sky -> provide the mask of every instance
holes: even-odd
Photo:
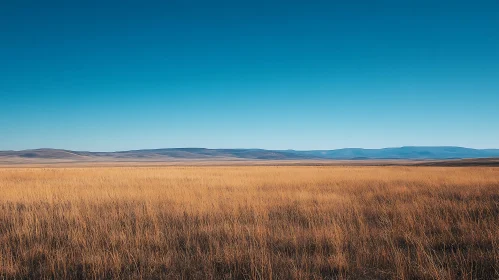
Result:
[[[354,147],[371,148],[407,146],[460,146],[476,148],[499,148],[499,1],[412,1],[292,1],[253,0],[227,1],[188,0],[180,1],[52,1],[0,0],[0,150],[17,150],[39,148],[55,148],[96,151],[183,147],[289,149],[305,150]]]

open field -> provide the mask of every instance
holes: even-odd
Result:
[[[66,161],[59,159],[36,159],[24,160],[0,158],[0,168],[15,168],[26,167],[31,168],[40,167],[44,168],[53,167],[161,167],[184,166],[405,166],[409,167],[416,166],[463,167],[499,167],[499,158],[452,159],[444,160],[420,160],[398,159],[370,160],[225,160],[221,159],[195,160],[187,160],[153,161],[149,160],[137,161],[129,161],[125,160],[121,161],[112,160],[90,161]]]
[[[499,167],[315,166],[174,166],[110,167],[92,167],[0,168],[0,279],[86,278],[155,279],[388,279],[499,279]]]

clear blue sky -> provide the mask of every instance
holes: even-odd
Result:
[[[48,147],[78,150],[107,151],[146,148],[186,147],[296,149],[329,149],[347,147],[377,148],[410,145],[454,145],[479,148],[499,148],[499,1],[399,1],[193,1],[7,1],[0,1],[0,150]]]

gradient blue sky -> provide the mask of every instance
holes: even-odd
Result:
[[[0,150],[48,147],[78,150],[107,151],[146,148],[184,147],[298,149],[330,149],[346,147],[376,148],[409,145],[454,145],[479,148],[499,148],[499,1],[194,1],[7,1],[0,1]]]

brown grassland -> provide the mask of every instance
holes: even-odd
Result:
[[[499,279],[499,167],[421,167],[259,166],[171,166],[167,167],[112,167],[0,168],[0,279],[319,279]]]

